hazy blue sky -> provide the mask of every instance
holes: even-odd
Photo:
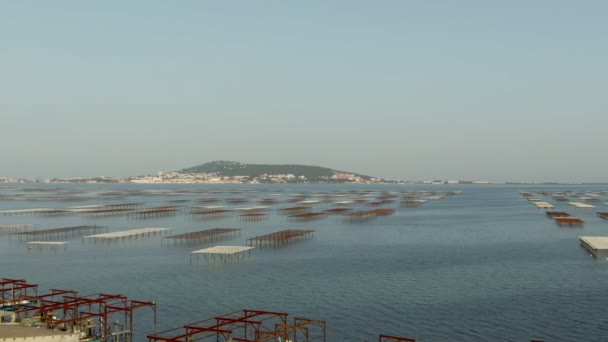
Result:
[[[406,179],[465,179],[545,181],[608,181],[608,1],[212,1],[18,1],[0,2],[0,176],[52,177],[133,175],[184,168],[216,159],[266,163],[297,163],[326,166],[383,177]]]

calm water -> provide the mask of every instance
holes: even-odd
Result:
[[[31,200],[38,192],[22,190],[42,185],[8,185],[0,186],[0,194],[29,195],[27,200],[0,199],[0,210],[23,208],[62,208],[70,206],[143,201],[149,205],[167,205],[169,200],[206,198],[247,197],[266,198],[276,192],[282,200],[295,193],[333,192],[338,190],[419,191],[465,191],[459,195],[428,203],[416,208],[399,208],[395,215],[378,218],[363,224],[348,224],[333,216],[310,222],[292,222],[272,210],[270,219],[257,222],[239,221],[235,216],[213,220],[194,220],[182,215],[141,220],[125,216],[97,218],[82,216],[0,216],[0,223],[31,223],[42,229],[87,224],[101,224],[113,231],[145,227],[172,227],[174,234],[217,227],[243,228],[241,236],[230,240],[187,246],[162,243],[159,237],[101,246],[71,238],[67,251],[28,251],[25,244],[5,234],[0,235],[0,277],[23,278],[40,285],[43,294],[50,288],[76,289],[81,294],[98,293],[122,293],[133,299],[154,300],[158,305],[158,329],[162,330],[245,308],[288,312],[293,315],[327,320],[329,341],[375,341],[380,333],[413,337],[420,341],[528,341],[534,337],[548,341],[608,341],[608,260],[590,256],[577,242],[578,235],[608,235],[608,222],[595,216],[595,211],[608,211],[605,194],[597,209],[583,210],[550,200],[559,209],[585,219],[584,228],[559,228],[518,191],[606,191],[606,186],[533,186],[339,186],[335,185],[271,186],[47,185],[91,199],[71,202]],[[243,245],[245,238],[288,228],[316,229],[315,238],[282,248],[255,250],[243,263],[189,264],[189,251],[218,244]],[[96,196],[111,189],[125,189],[155,191],[129,197],[109,199]],[[255,190],[246,193],[170,194],[174,189]],[[135,328],[141,336],[150,331],[149,314],[144,310],[136,315]],[[330,204],[321,204],[314,210],[331,208]],[[288,207],[284,202],[272,207]],[[192,201],[184,205],[202,205]]]

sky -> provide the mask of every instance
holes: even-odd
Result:
[[[608,1],[354,1],[61,1],[0,1],[0,177],[76,177],[141,175],[184,168],[215,160],[263,163],[318,165],[380,177],[407,180],[450,179],[514,181],[608,182],[608,134]]]

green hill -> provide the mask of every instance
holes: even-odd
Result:
[[[179,173],[214,173],[220,176],[246,176],[251,178],[258,177],[264,174],[272,175],[281,174],[292,174],[297,177],[304,176],[309,179],[330,177],[337,173],[350,173],[368,180],[371,177],[348,172],[335,170],[328,168],[316,166],[286,164],[282,165],[266,164],[245,164],[237,162],[227,161],[215,161],[177,171]]]

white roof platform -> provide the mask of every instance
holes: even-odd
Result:
[[[17,232],[26,231],[35,226],[32,224],[0,224],[0,232]]]
[[[67,251],[67,246],[68,242],[64,241],[29,241],[31,242],[27,242],[28,248],[29,249],[30,249],[35,246],[39,249],[43,249],[44,247],[48,247],[53,250],[56,250],[58,247],[63,246]]]
[[[109,240],[122,239],[134,237],[147,236],[155,235],[159,233],[167,232],[172,230],[172,228],[141,228],[137,229],[127,230],[121,231],[84,236],[83,238],[87,238],[91,240]]]
[[[578,202],[569,202],[567,203],[578,208],[595,208],[595,206],[586,203]]]
[[[588,250],[594,254],[600,252],[608,252],[608,236],[580,236],[579,239],[582,245],[586,247]]]
[[[201,255],[205,261],[210,261],[215,260],[218,255],[219,259],[225,262],[234,258],[237,260],[242,256],[244,258],[246,252],[249,252],[256,247],[244,246],[215,246],[206,248],[194,251],[190,253],[190,262],[192,263],[193,256],[196,256],[197,261]]]
[[[534,203],[537,208],[546,209],[553,209],[554,207],[551,203],[547,202],[540,201],[538,202],[534,202]]]
[[[244,246],[216,246],[208,248],[202,249],[191,252],[191,253],[196,254],[222,254],[227,255],[239,253],[247,251],[255,248],[256,247]]]

